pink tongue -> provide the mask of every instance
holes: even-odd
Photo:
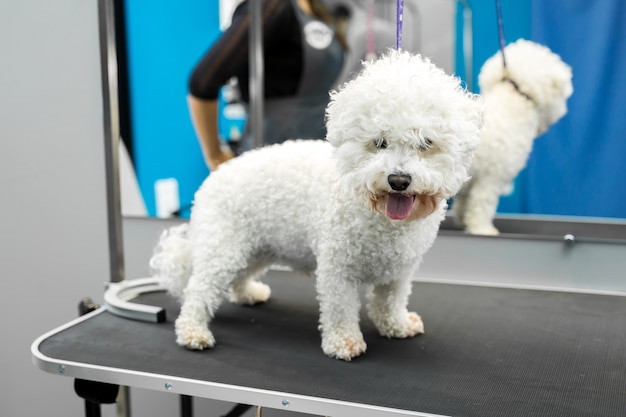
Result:
[[[391,193],[388,197],[386,205],[386,215],[390,218],[394,220],[400,220],[405,219],[411,215],[414,199],[412,196],[408,196],[398,193]]]

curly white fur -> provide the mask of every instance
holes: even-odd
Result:
[[[502,57],[500,51],[485,62],[479,75],[479,83],[485,103],[485,122],[482,132],[481,142],[470,171],[471,179],[457,196],[453,206],[457,222],[470,234],[495,235],[499,233],[493,222],[500,196],[510,190],[511,182],[525,166],[535,138],[544,132],[567,113],[567,100],[573,92],[571,68],[546,47],[533,42],[522,39],[506,46],[505,53],[507,68],[503,68]]]
[[[406,309],[413,275],[424,254],[432,245],[446,209],[446,199],[454,195],[467,179],[473,152],[478,144],[482,115],[482,103],[460,87],[459,80],[446,75],[426,59],[406,52],[390,51],[378,61],[368,64],[358,77],[333,94],[327,112],[328,141],[292,141],[251,151],[222,165],[205,181],[196,194],[188,230],[184,226],[165,233],[151,261],[156,273],[183,302],[175,327],[179,344],[193,350],[213,347],[215,340],[208,326],[223,299],[248,304],[266,301],[270,294],[269,287],[258,280],[271,264],[277,263],[315,274],[320,311],[320,327],[323,352],[332,357],[349,360],[364,352],[367,347],[359,326],[360,301],[358,287],[361,283],[369,286],[367,307],[369,315],[381,334],[388,337],[406,338],[424,332],[420,316]]]

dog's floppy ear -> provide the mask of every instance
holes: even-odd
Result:
[[[485,106],[483,97],[475,94],[467,93],[471,98],[470,102],[467,107],[468,121],[474,124],[474,128],[467,130],[468,137],[464,137],[464,150],[467,156],[464,160],[466,168],[469,168],[473,160],[474,153],[479,147],[481,136],[481,131],[484,124],[484,120]]]
[[[334,146],[337,147],[339,143],[338,133],[335,127],[332,122],[333,117],[337,107],[338,106],[336,102],[339,91],[337,90],[331,90],[329,93],[330,99],[325,111],[325,122],[327,130],[326,139],[328,141]],[[345,88],[346,83],[342,86]]]
[[[354,79],[343,84],[340,89],[329,91],[330,99],[325,112],[325,121],[327,133],[326,138],[334,147],[339,147],[345,141],[347,137],[354,137],[357,131],[365,128],[357,123],[355,123],[355,119],[362,117],[362,108],[359,107],[358,97],[363,94],[359,91],[358,79]]]

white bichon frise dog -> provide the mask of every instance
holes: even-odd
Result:
[[[466,180],[482,122],[482,103],[460,87],[460,81],[447,75],[426,59],[406,52],[390,51],[380,60],[367,64],[360,75],[333,94],[327,110],[328,141],[316,140],[291,141],[251,151],[222,165],[197,190],[189,224],[165,231],[150,263],[170,292],[183,302],[175,325],[178,344],[191,349],[202,349],[214,346],[215,340],[208,326],[224,297],[242,305],[268,301],[271,289],[259,280],[272,264],[281,264],[315,275],[320,312],[319,324],[323,351],[329,356],[349,361],[367,350],[359,325],[360,302],[358,285],[369,285],[367,308],[370,317],[382,336],[404,339],[424,332],[420,316],[407,310],[412,278],[423,255],[433,243],[446,209],[446,200],[457,192]]]
[[[509,191],[513,180],[526,164],[535,139],[567,113],[567,100],[573,92],[571,68],[546,47],[527,40],[519,40],[505,47],[506,69],[500,51],[485,62],[479,74],[478,80],[485,105],[485,122],[482,130],[481,141],[470,171],[471,179],[456,196],[453,207],[457,223],[467,232],[473,234],[496,235],[500,232],[494,227],[493,222],[500,196]]]

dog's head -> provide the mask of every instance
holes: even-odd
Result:
[[[327,139],[334,146],[339,170],[344,185],[355,191],[377,211],[394,220],[416,220],[430,215],[448,198],[455,195],[468,178],[468,170],[479,142],[483,108],[482,101],[462,88],[459,79],[447,75],[427,59],[408,52],[390,50],[382,58],[366,64],[360,74],[337,91],[331,92],[331,100],[327,108]]]
[[[552,124],[559,120],[567,111],[567,100],[573,92],[571,68],[561,60],[561,58],[547,47],[528,40],[521,39],[506,46],[504,51],[507,67],[504,69],[501,52],[498,52],[483,64],[478,78],[481,94],[487,94],[495,85],[512,80],[521,94],[526,95],[536,105],[540,119],[540,133],[542,133]]]

